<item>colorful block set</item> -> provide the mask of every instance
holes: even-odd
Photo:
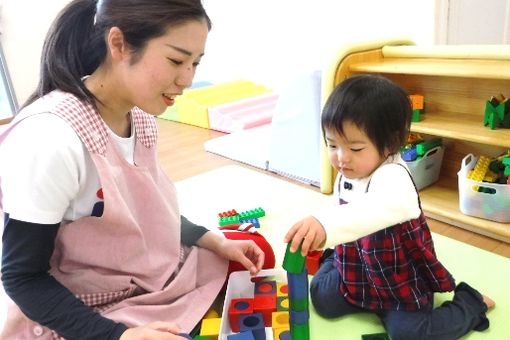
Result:
[[[247,339],[262,340],[266,340],[266,327],[272,327],[275,340],[288,339],[290,339],[289,315],[288,307],[287,284],[274,281],[263,281],[255,282],[253,293],[253,297],[239,298],[235,298],[230,301],[230,305],[228,309],[228,319],[231,330],[236,333],[227,336],[227,340],[242,340]]]
[[[224,226],[245,223],[250,223],[257,228],[260,227],[260,222],[259,224],[258,218],[265,216],[265,211],[259,207],[254,209],[245,211],[238,213],[235,209],[224,212],[218,213],[219,222],[218,220],[220,226]]]

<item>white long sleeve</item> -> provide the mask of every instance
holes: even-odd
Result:
[[[320,221],[327,233],[326,247],[330,247],[355,240],[390,226],[410,220],[419,216],[421,212],[418,201],[418,196],[410,176],[404,167],[390,162],[379,167],[368,180],[347,180],[353,184],[354,191],[347,193],[350,197],[347,204],[339,205],[339,198],[335,189],[334,201],[316,213],[314,217]],[[368,191],[365,192],[368,181],[370,182]],[[342,192],[347,189],[341,189],[342,198],[346,196]],[[402,163],[398,156],[397,163]]]

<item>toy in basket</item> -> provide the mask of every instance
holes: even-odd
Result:
[[[401,152],[402,159],[406,162],[412,177],[418,190],[420,190],[432,184],[438,180],[442,163],[444,152],[444,148],[442,145],[442,141],[439,137],[428,141],[418,140],[414,143],[408,144]]]
[[[459,198],[459,207],[461,212],[467,215],[488,219],[503,223],[510,223],[510,185],[486,182],[482,182],[488,171],[490,161],[486,156],[477,157],[472,154],[467,154],[462,161],[461,168],[458,174]],[[471,170],[475,171],[474,175],[469,176]]]
[[[289,329],[289,322],[286,272],[281,269],[269,269],[260,271],[254,280],[248,271],[240,271],[231,273],[228,282],[224,304],[220,328],[219,340],[264,339],[273,339],[273,333],[278,332],[282,333]]]

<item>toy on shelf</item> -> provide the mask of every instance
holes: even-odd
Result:
[[[495,129],[499,127],[510,128],[510,107],[508,104],[508,98],[506,98],[501,94],[498,96],[494,96],[489,100],[486,103],[484,115],[484,126],[488,125],[491,129]]]
[[[287,277],[289,294],[290,310],[289,308],[290,318],[290,331],[292,340],[310,340],[309,317],[309,306],[308,281],[308,277],[305,265],[306,261],[306,256],[301,255],[301,245],[294,253],[290,251],[290,243],[288,243],[283,263],[283,267],[287,272]]]
[[[492,158],[488,156],[481,156],[477,157],[471,154],[464,157],[461,164],[461,168],[458,174],[459,198],[459,208],[462,213],[468,215],[487,219],[502,223],[509,223],[510,221],[510,189],[509,183],[510,167],[510,155],[507,153],[498,157]]]
[[[409,95],[409,98],[411,102],[412,106],[412,117],[411,121],[414,122],[419,122],[420,120],[421,113],[423,112],[424,106],[424,99],[422,95],[414,94],[413,95]]]
[[[424,140],[420,135],[412,133],[408,138],[407,144],[402,148],[400,152],[402,159],[406,162],[417,189],[420,190],[436,182],[439,178],[444,152],[441,138],[436,138],[428,140]]]

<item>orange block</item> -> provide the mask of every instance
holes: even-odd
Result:
[[[415,110],[417,109],[422,110],[424,106],[424,98],[422,95],[418,95],[414,94],[415,95],[409,95],[412,105],[412,109]]]

